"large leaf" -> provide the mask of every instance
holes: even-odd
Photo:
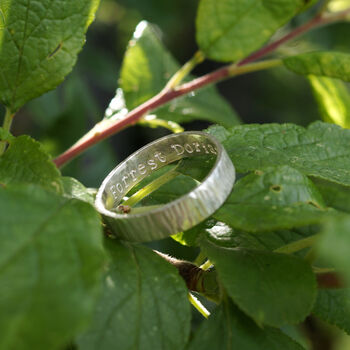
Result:
[[[125,246],[115,241],[108,240],[106,244],[110,257],[104,278],[103,291],[95,311],[94,319],[89,330],[79,338],[78,342],[82,349],[88,350],[131,349],[156,350],[160,349],[179,350],[183,349],[189,335],[190,321],[190,310],[186,295],[187,291],[185,284],[174,267],[149,249],[141,246],[131,245]]]
[[[273,124],[236,126],[225,132],[222,128],[216,127],[208,130],[214,135],[219,134],[223,143],[231,158],[237,171],[242,173],[253,170],[260,169],[267,166],[289,165],[305,174],[345,185],[350,186],[350,131],[328,123],[316,122],[306,128],[292,124]]]
[[[38,187],[21,187],[16,189],[9,187],[0,188],[0,307],[1,311],[0,322],[0,349],[33,350],[59,349],[85,327],[92,315],[102,270],[103,257],[102,236],[99,216],[89,204],[80,201],[59,197],[51,192],[47,192]]]
[[[317,300],[315,304],[313,312],[319,317],[331,324],[335,325],[350,334],[350,295],[349,290],[343,289],[337,290],[319,290]]]
[[[350,128],[350,98],[349,91],[346,86],[342,81],[325,77],[318,77],[312,75],[308,77],[310,83],[321,114],[324,121],[334,123],[343,127],[344,128]]]
[[[77,55],[85,41],[85,33],[94,16],[99,0],[79,0],[75,1],[65,0],[44,0],[38,1],[16,0],[0,1],[0,65],[1,69],[0,80],[0,101],[13,112],[17,110],[28,101],[54,88],[63,81],[64,77],[70,72],[76,61]]]
[[[316,295],[316,283],[310,265],[303,260],[292,255],[281,254],[264,251],[237,249],[231,249],[219,247],[203,239],[202,246],[208,257],[217,269],[220,280],[226,289],[228,294],[239,307],[259,324],[265,324],[273,326],[281,326],[285,324],[293,324],[302,321],[311,311]]]
[[[249,54],[263,45],[272,35],[276,30],[290,20],[304,5],[304,1],[300,0],[232,0],[201,0],[198,11],[196,24],[197,30],[196,40],[200,48],[209,58],[220,61],[234,61],[241,60]]]
[[[163,89],[168,81],[175,72],[180,68],[177,62],[165,48],[159,39],[155,30],[151,25],[144,21],[138,25],[125,55],[121,72],[121,78],[120,83],[124,93],[127,108],[132,109],[151,98]],[[180,122],[187,122],[196,119],[200,119],[209,120],[226,126],[230,126],[238,124],[238,118],[229,105],[217,92],[216,88],[212,86],[199,91],[171,102],[164,107],[162,107],[154,112],[159,118]]]
[[[287,166],[269,168],[247,175],[236,183],[232,192],[222,207],[213,215],[216,219],[224,222],[235,228],[250,232],[271,231],[303,226],[320,222],[324,217],[331,214],[325,207],[321,196],[317,189],[309,179],[297,170]]]
[[[29,137],[29,136],[24,135],[16,138],[13,137],[7,138],[9,146],[5,153],[0,158],[0,183],[5,184],[30,183],[40,185],[48,189],[60,192],[62,188],[62,184],[59,171],[41,145],[41,144]]]
[[[346,81],[350,81],[350,54],[338,52],[312,52],[286,58],[283,61],[285,66],[290,70],[298,74],[305,75],[328,76],[326,77],[337,78]]]
[[[193,339],[187,349],[190,350],[210,350],[214,349],[239,350],[302,350],[303,347],[277,329],[269,327],[260,328],[250,319],[241,312],[230,302],[221,304],[207,320],[203,321],[199,329],[195,334]]]

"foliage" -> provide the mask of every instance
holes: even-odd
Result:
[[[286,329],[296,330],[311,313],[350,334],[350,261],[349,257],[350,209],[350,120],[350,98],[346,82],[350,81],[350,53],[331,50],[278,50],[280,46],[318,26],[347,20],[350,15],[350,3],[337,9],[339,1],[267,0],[200,0],[195,25],[198,50],[182,67],[167,49],[156,26],[144,20],[139,23],[127,47],[121,68],[118,88],[102,119],[72,147],[52,161],[45,140],[37,141],[27,135],[13,136],[10,131],[12,120],[23,105],[58,86],[72,69],[85,40],[85,35],[99,4],[98,0],[61,1],[55,0],[2,0],[0,6],[0,101],[5,109],[3,126],[0,130],[0,350],[53,349],[195,349],[223,348],[230,349],[303,349],[305,342],[290,337]],[[182,125],[197,120],[215,123],[206,130],[223,144],[238,173],[238,179],[232,192],[220,209],[203,223],[173,236],[174,244],[194,247],[201,252],[194,263],[176,260],[154,251],[148,246],[120,241],[105,223],[94,206],[95,189],[88,189],[74,177],[62,176],[58,168],[91,146],[119,131],[136,123],[143,126],[164,127],[175,133],[184,129]],[[317,121],[305,127],[290,123],[242,124],[237,114],[213,84],[230,77],[275,67],[287,74],[303,75],[313,91],[323,121]],[[166,203],[187,192],[206,176],[215,158],[199,157],[159,170],[135,186],[131,192],[138,208]],[[56,136],[71,131],[70,126],[76,123],[80,129],[84,119],[74,108],[76,99],[83,100],[86,112],[99,113],[82,81],[75,74],[64,86],[74,92],[69,108],[76,118],[65,117],[63,129],[58,123],[58,114],[62,114],[58,90],[43,96],[42,104],[31,102],[31,111],[41,116],[36,119],[40,126],[58,130]],[[228,64],[197,78],[190,72],[206,59]],[[113,160],[105,143],[95,150],[95,158],[107,171]],[[188,292],[198,293],[212,313],[207,320],[191,319],[190,301],[202,314],[207,315],[205,307]],[[320,289],[317,283],[326,271],[340,282],[340,289]],[[310,19],[297,28],[284,27],[276,40],[274,34],[293,19],[298,20]],[[268,54],[275,54],[274,58],[260,60]],[[147,187],[147,196],[137,191]],[[105,74],[104,82],[109,85],[110,77]]]

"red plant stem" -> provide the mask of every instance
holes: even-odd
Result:
[[[325,273],[317,274],[316,276],[317,280],[318,288],[325,289],[334,289],[345,288],[345,286],[346,286],[344,282],[338,274],[331,272],[327,272],[329,273]]]
[[[162,91],[149,100],[139,106],[131,111],[122,119],[117,121],[112,125],[107,126],[104,130],[99,131],[79,142],[79,141],[55,159],[54,162],[58,168],[80,154],[87,149],[135,122],[150,111],[155,109],[178,97],[201,88],[210,84],[218,82],[232,75],[232,65],[227,65],[217,70],[202,76],[180,86],[173,90],[170,89]],[[331,16],[325,17],[317,16],[301,26],[277,40],[267,45],[249,56],[235,66],[243,66],[267,55],[283,44],[297,37],[316,27],[343,19],[350,11],[350,9]]]

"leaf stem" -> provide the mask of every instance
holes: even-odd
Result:
[[[148,115],[142,118],[141,118],[138,124],[151,127],[154,128],[159,127],[163,127],[175,133],[183,132],[185,130],[178,123],[171,121],[156,118],[156,116],[154,115]]]
[[[275,51],[278,47],[287,42],[309,31],[318,27],[342,20],[344,20],[349,16],[350,12],[350,8],[327,16],[323,16],[319,14],[310,20],[277,40],[272,42],[249,56],[237,64],[240,65],[244,65],[250,62],[255,61]]]
[[[232,77],[238,75],[249,73],[253,72],[267,69],[282,65],[283,61],[279,59],[271,59],[273,60],[268,60],[260,61],[255,63],[247,64],[248,65],[233,64],[228,67],[229,74],[228,77]]]
[[[204,61],[205,57],[204,53],[201,51],[197,51],[192,58],[181,67],[170,79],[166,85],[164,89],[165,90],[169,90],[173,89],[180,84],[185,77],[192,71],[194,67]]]
[[[210,315],[210,313],[204,306],[193,294],[189,292],[188,294],[188,298],[190,302],[198,311],[200,313],[206,318],[208,318]]]
[[[194,263],[196,266],[200,266],[206,258],[206,255],[201,249],[197,257],[195,258]]]
[[[11,112],[9,108],[6,108],[6,110],[2,127],[4,130],[10,132],[11,127],[13,118],[14,117],[14,113]],[[0,141],[0,156],[3,154],[6,148],[7,142],[5,141]]]
[[[156,190],[163,185],[180,174],[176,171],[176,167],[167,172],[151,182],[135,193],[121,204],[125,205],[132,206],[139,202],[140,201],[145,197]]]
[[[213,266],[212,262],[209,260],[208,260],[200,266],[201,269],[205,271],[209,269]]]
[[[278,248],[274,250],[274,252],[279,253],[281,253],[290,254],[301,250],[312,246],[316,242],[320,235],[321,234],[317,234],[310,236],[300,240],[295,241],[283,246]]]
[[[311,265],[313,264],[317,257],[315,249],[314,245],[313,247],[312,245],[306,254],[305,253],[304,260],[307,262]]]
[[[83,137],[83,141],[79,141],[54,160],[55,164],[59,167],[63,165],[77,156],[90,147],[130,125],[136,122],[142,117],[151,111],[183,95],[227,78],[233,76],[262,69],[272,68],[265,62],[262,66],[256,65],[251,65],[250,68],[238,69],[271,53],[283,44],[317,27],[341,20],[346,19],[350,13],[350,9],[327,16],[319,15],[277,40],[267,45],[249,56],[235,65],[227,65],[217,70],[176,87],[175,89],[164,89],[152,98],[129,112],[125,117],[103,127],[94,133]],[[178,81],[179,77],[173,80]],[[184,68],[185,73],[187,68]],[[274,59],[273,62],[277,63]]]

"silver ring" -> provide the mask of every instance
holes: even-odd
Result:
[[[148,144],[134,153],[112,170],[102,183],[96,196],[95,205],[97,209],[104,217],[116,236],[127,241],[142,242],[161,239],[182,231],[187,230],[201,222],[214,213],[224,202],[232,190],[235,179],[235,169],[229,157],[223,147],[214,137],[202,132],[191,131],[166,136]],[[216,155],[216,160],[214,166],[200,184],[190,192],[160,207],[141,213],[117,213],[111,210],[117,207],[131,188],[153,172],[168,164],[181,159],[206,154]]]

